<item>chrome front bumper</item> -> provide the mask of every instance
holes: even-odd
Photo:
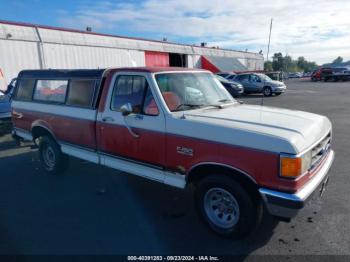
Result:
[[[330,150],[321,168],[313,178],[300,190],[293,194],[286,193],[263,188],[260,188],[259,191],[265,204],[268,211],[272,215],[284,218],[291,218],[295,216],[301,208],[303,208],[312,195],[318,191],[321,196],[328,182],[328,172],[334,160],[334,151]]]

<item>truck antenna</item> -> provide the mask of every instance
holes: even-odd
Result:
[[[269,35],[268,44],[267,51],[266,62],[268,62],[270,49],[271,35],[272,32],[273,18],[271,18],[270,25]],[[261,100],[261,106],[265,105],[264,104],[264,95],[265,97],[264,92]],[[264,78],[264,86],[266,81]],[[264,70],[265,72],[265,69]]]

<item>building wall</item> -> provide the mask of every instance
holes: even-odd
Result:
[[[7,86],[11,79],[15,77],[21,69],[36,69],[40,68],[40,65],[38,49],[38,44],[34,42],[18,41],[12,41],[4,40],[0,39],[0,69],[2,73],[2,77],[0,74],[0,89],[5,90]]]
[[[187,65],[191,68],[201,68],[201,56],[217,56],[232,57],[240,60],[242,64],[246,65],[249,70],[263,70],[263,56],[259,54],[211,48],[207,48],[156,41],[150,41],[143,39],[139,39],[129,38],[66,30],[58,28],[37,27],[33,25],[4,22],[0,22],[0,72],[0,89],[5,89],[8,82],[13,78],[17,76],[18,72],[24,69],[57,68],[98,68],[132,66],[146,66],[145,51],[150,51],[168,53],[177,53],[187,55]]]
[[[121,49],[117,49],[98,47],[81,46],[71,45],[47,44],[43,44],[45,64],[47,68],[56,69],[64,68],[69,69],[80,69],[97,68],[120,67],[128,67],[145,66],[145,55],[143,51]]]
[[[199,55],[188,55],[187,58],[187,66],[190,68],[202,68],[201,60],[201,56]]]

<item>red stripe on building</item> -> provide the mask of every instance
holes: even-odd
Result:
[[[145,51],[145,60],[146,66],[157,67],[169,67],[169,53],[150,51]]]
[[[202,68],[210,71],[214,73],[220,72],[221,70],[213,64],[207,59],[203,56],[201,56],[201,60]]]

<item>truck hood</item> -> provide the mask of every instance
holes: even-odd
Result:
[[[213,125],[250,134],[249,136],[244,136],[247,140],[255,141],[256,147],[260,149],[275,151],[286,153],[296,154],[301,152],[308,148],[327,135],[331,128],[331,124],[327,117],[311,113],[278,108],[252,105],[246,105],[235,104],[235,105],[226,107],[222,109],[212,108],[205,108],[200,110],[186,111],[186,119],[202,122],[208,125]],[[231,142],[241,144],[243,147],[247,141],[239,141],[233,137]],[[264,140],[269,143],[263,143],[259,140]],[[261,148],[266,146],[270,148]],[[220,132],[217,133],[220,137]]]

